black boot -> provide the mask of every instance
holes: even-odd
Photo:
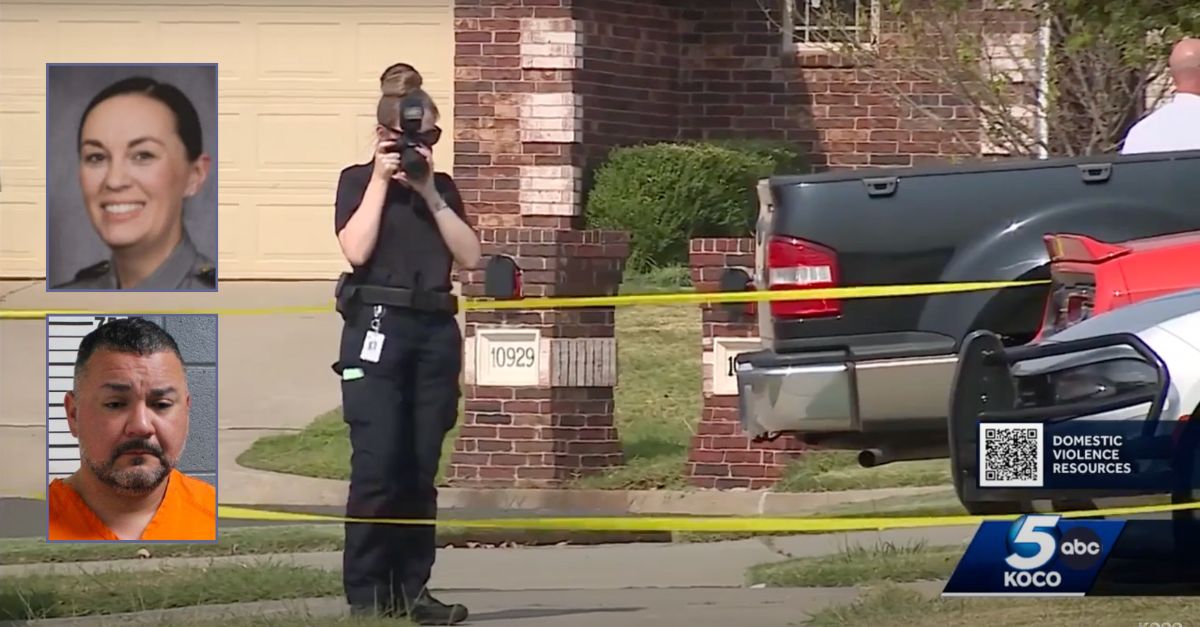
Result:
[[[468,616],[468,609],[462,604],[446,604],[436,599],[426,591],[409,603],[406,614],[408,619],[420,625],[453,625],[458,624],[466,620]]]

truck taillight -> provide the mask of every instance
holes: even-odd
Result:
[[[838,287],[839,275],[836,252],[826,247],[797,238],[772,236],[768,243],[766,261],[766,280],[768,289],[773,291]],[[838,316],[841,312],[840,301],[832,299],[821,300],[771,301],[770,306],[772,315],[781,318],[805,318]]]
[[[1093,286],[1083,285],[1066,285],[1057,283],[1053,285],[1047,308],[1043,334],[1047,336],[1061,331],[1090,318],[1094,307],[1095,292]]]
[[[1126,245],[1103,242],[1083,235],[1058,233],[1045,235],[1043,241],[1051,263],[1050,267],[1052,284],[1041,329],[1035,339],[1044,338],[1090,318],[1096,306],[1096,266],[1131,253],[1133,249]]]

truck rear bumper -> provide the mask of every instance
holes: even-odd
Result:
[[[740,425],[747,436],[758,437],[779,432],[797,432],[807,434],[860,432],[874,430],[903,429],[908,426],[946,418],[957,355],[946,355],[868,360],[855,360],[845,351],[787,354],[782,355],[766,350],[740,354],[734,363],[739,392]]]

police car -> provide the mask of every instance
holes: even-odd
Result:
[[[955,488],[961,502],[972,514],[1010,514],[1036,511],[1034,501],[1049,501],[1055,510],[1085,508],[1099,500],[1169,495],[1173,502],[1200,500],[1199,492],[1162,489],[1156,494],[1133,491],[1112,491],[1096,488],[1073,490],[1021,487],[981,487],[980,477],[979,423],[984,422],[1060,424],[1078,419],[1136,421],[1146,434],[1193,448],[1200,425],[1186,420],[1200,411],[1200,289],[1190,289],[1133,304],[1082,321],[1023,346],[1004,347],[999,336],[988,331],[975,331],[964,340],[954,378],[949,411],[950,458]]]

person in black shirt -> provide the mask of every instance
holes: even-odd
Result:
[[[353,272],[340,283],[339,301],[345,322],[336,370],[341,377],[344,416],[350,431],[352,451],[347,517],[356,518],[436,519],[437,512],[436,480],[444,437],[457,421],[463,338],[455,317],[456,301],[451,292],[451,267],[474,268],[480,259],[480,242],[467,221],[462,199],[450,175],[434,171],[430,149],[440,137],[436,104],[421,88],[421,75],[408,64],[395,64],[381,75],[382,96],[377,110],[376,147],[372,162],[348,167],[341,172],[336,194],[335,233]],[[435,526],[346,523],[343,574],[345,593],[353,614],[405,617],[419,624],[455,624],[467,619],[465,606],[443,604],[426,590],[435,557]],[[401,168],[401,154],[390,150],[401,136],[401,102],[409,104],[416,93],[425,111],[417,148],[429,164],[427,177],[416,181]],[[343,300],[342,291],[362,295]]]

